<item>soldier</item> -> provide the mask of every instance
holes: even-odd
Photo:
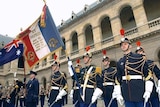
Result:
[[[50,89],[51,91],[50,85],[48,85],[46,92],[47,101],[49,99],[50,93]]]
[[[26,85],[26,93],[27,91],[26,96],[26,107],[37,107],[38,104],[38,100],[39,96],[38,98],[39,94],[39,83],[38,79],[35,78],[37,74],[36,72],[32,71],[30,71],[30,79]]]
[[[56,55],[55,53],[54,58],[55,59],[51,66],[52,68],[51,84],[51,90],[49,100],[49,106],[52,107],[62,107],[63,102],[62,97],[66,95],[67,93],[67,82],[66,78],[63,73],[59,71],[60,69],[60,63],[56,61],[57,56]]]
[[[112,107],[118,107],[117,101],[115,98],[112,102],[111,98],[112,100],[112,95],[114,87],[115,81],[115,76],[116,72],[117,72],[115,68],[111,67],[110,66],[110,58],[106,56],[106,50],[104,50],[102,51],[104,56],[103,57],[102,61],[104,68],[102,71],[103,87],[103,97],[105,104],[106,107],[109,107],[107,106]],[[109,105],[110,103],[110,106]]]
[[[40,93],[40,101],[41,107],[45,106],[44,105],[45,99],[45,90],[43,86],[41,86]]]
[[[116,83],[113,94],[115,93],[116,95],[116,97],[119,103],[121,104],[123,103],[123,99],[124,97],[124,101],[125,107],[144,107],[149,98],[153,88],[153,83],[150,79],[149,71],[148,70],[148,66],[145,60],[142,55],[132,53],[130,49],[131,49],[131,43],[129,39],[125,37],[123,37],[121,40],[120,45],[122,52],[123,50],[124,56],[118,61],[117,66]],[[121,35],[124,36],[124,30],[122,28],[121,33]],[[122,89],[122,93],[121,91]],[[145,78],[147,79],[144,79]]]
[[[83,56],[83,58],[85,66],[80,72],[81,79],[80,79],[81,81],[82,93],[79,94],[81,94],[81,98],[79,99],[80,103],[80,107],[96,107],[97,105],[97,99],[101,96],[103,92],[102,91],[102,84],[101,71],[100,67],[97,67],[93,65],[91,65],[92,58],[92,54],[89,52],[90,48],[89,46],[87,47],[86,48],[86,52]],[[70,66],[73,64],[69,61],[68,64]]]
[[[21,86],[19,94],[20,103],[20,107],[25,107],[25,90],[23,86]]]
[[[74,76],[72,76],[73,81],[72,84],[72,89],[70,93],[70,98],[74,99],[73,100],[73,104],[76,106],[74,107],[80,107],[80,103],[78,99],[80,99],[80,93],[78,85],[74,78]],[[79,81],[79,85],[80,83],[80,78],[81,80],[80,75],[80,71],[82,67],[80,64],[80,59],[77,59],[77,63],[75,68],[75,72],[77,77]]]
[[[158,78],[156,79],[160,80],[160,70],[154,62],[155,61],[149,60],[147,59],[146,56],[144,49],[141,45],[141,42],[139,41],[135,44],[137,44],[137,47],[135,52],[138,54],[142,54],[145,58],[149,66],[150,71],[152,71],[153,75],[153,77],[155,76],[157,77],[152,79],[154,80],[153,81],[155,81],[156,78]],[[156,85],[155,87],[156,83],[157,82],[154,82],[154,85],[153,90],[151,94],[151,96],[148,102],[147,103],[146,107],[159,107],[160,106],[159,103],[158,93],[156,91]]]
[[[7,97],[7,87],[5,86],[6,87],[2,87],[2,98],[1,96],[2,100],[2,107],[6,107],[7,105],[6,99]]]
[[[6,100],[7,104],[7,107],[18,107],[18,99],[19,101],[18,95],[20,88],[21,84],[22,85],[24,84],[17,79],[14,81],[14,83],[15,81],[14,86],[9,86],[7,90]]]

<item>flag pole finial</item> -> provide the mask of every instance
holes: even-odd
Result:
[[[44,4],[46,4],[46,0],[43,0]]]

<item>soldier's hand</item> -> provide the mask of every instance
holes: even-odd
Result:
[[[151,93],[153,89],[153,82],[149,80],[148,79],[145,83],[145,91],[143,97],[145,100],[146,103],[150,97]]]
[[[158,86],[156,90],[159,95],[160,95],[160,85],[159,88]]]
[[[62,96],[58,95],[56,98],[55,102],[56,102],[61,99],[62,99]]]
[[[96,88],[94,91],[91,102],[92,104],[101,96],[103,92],[100,88]]]
[[[115,91],[112,93],[112,97],[113,99],[117,97],[117,95]]]
[[[146,103],[150,97],[150,94],[152,94],[148,91],[146,91],[143,96],[143,97],[145,100]]]
[[[70,92],[69,96],[72,100],[73,97],[73,94],[74,90],[72,89]]]
[[[160,80],[158,80],[158,85],[156,90],[159,95],[160,95]]]
[[[68,61],[68,66],[71,66],[72,65],[72,61]]]
[[[123,105],[124,104],[124,100],[122,96],[123,95],[117,95],[117,97],[116,98],[120,105]]]

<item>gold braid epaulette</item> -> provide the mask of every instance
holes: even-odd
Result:
[[[115,79],[115,83],[116,85],[120,85],[120,83],[117,78],[116,76]]]
[[[116,73],[118,71],[115,70],[111,72],[105,72],[104,75],[104,82],[107,80],[113,81],[114,83],[115,79],[114,81],[113,77]],[[113,78],[109,78],[108,75],[111,75],[112,77]]]
[[[98,74],[102,75],[100,74],[102,74],[102,70],[101,67],[96,67],[95,69],[95,73]]]
[[[153,76],[153,75],[152,71],[148,69],[149,70],[148,75],[145,79],[146,81],[152,78]]]
[[[62,85],[55,82],[61,79],[63,76],[64,78],[64,74],[60,74],[62,75],[60,76],[59,77],[54,79],[53,77],[51,81],[51,82],[59,87],[62,87]]]

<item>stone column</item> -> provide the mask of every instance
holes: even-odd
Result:
[[[79,54],[82,55],[83,55],[85,51],[84,50],[86,43],[84,32],[82,27],[81,27],[77,30],[78,38],[78,44]]]
[[[102,41],[101,37],[102,39],[101,35],[102,35],[100,26],[99,25],[95,25],[94,27],[93,25],[93,34],[94,44],[95,50],[99,50],[101,47],[101,42]]]
[[[138,28],[139,33],[142,33],[139,35],[144,34],[145,34],[149,32],[149,28],[147,23],[148,23],[147,17],[145,11],[144,7],[143,6],[143,2],[137,1],[138,2],[134,4],[136,5],[133,4],[133,13],[135,18],[136,24]],[[144,32],[141,32],[142,31]]]
[[[114,40],[116,43],[120,41],[120,37],[121,38],[119,34],[120,34],[120,30],[122,27],[121,21],[119,16],[117,13],[116,16],[111,17],[111,21],[110,19],[111,25],[113,35],[114,37],[115,35]]]

